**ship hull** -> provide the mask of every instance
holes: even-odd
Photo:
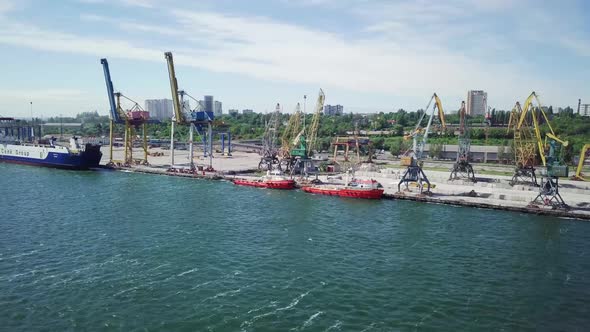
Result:
[[[96,145],[87,144],[84,151],[73,153],[66,149],[40,146],[10,145],[0,145],[0,162],[62,169],[75,170],[86,170],[99,167],[99,165],[102,155],[100,151],[100,146]]]
[[[318,186],[309,186],[301,188],[304,192],[318,194],[334,196],[353,198],[370,199],[381,199],[384,191],[383,189],[367,189],[345,188],[322,188]]]
[[[278,180],[260,181],[256,181],[240,179],[237,179],[232,182],[237,185],[263,188],[287,190],[295,188],[295,180]]]

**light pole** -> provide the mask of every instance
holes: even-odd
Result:
[[[31,136],[33,140],[34,138],[34,124],[33,109],[33,105],[32,101],[30,101],[30,105],[31,121]]]
[[[306,113],[306,100],[307,96],[305,94],[304,96],[304,110],[303,114],[304,112],[303,119],[303,128],[305,131],[305,127]]]
[[[60,140],[63,140],[63,117],[61,113],[60,116]]]

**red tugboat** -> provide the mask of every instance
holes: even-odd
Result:
[[[362,180],[354,179],[345,186],[315,185],[301,187],[304,192],[311,193],[335,196],[355,198],[374,199],[379,199],[382,197],[384,190],[382,185],[378,182],[374,180]]]
[[[278,171],[273,171],[272,174],[269,170],[266,175],[258,179],[253,180],[241,179],[234,179],[233,182],[234,184],[239,185],[257,187],[273,189],[282,189],[287,190],[295,188],[295,181],[288,178]]]

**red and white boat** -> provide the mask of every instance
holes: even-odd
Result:
[[[233,182],[234,184],[239,185],[257,187],[273,189],[284,189],[286,190],[295,188],[295,181],[288,178],[278,171],[269,172],[268,171],[266,175],[260,178],[249,180],[251,179],[234,179]]]
[[[305,186],[301,188],[304,192],[318,194],[354,198],[375,199],[379,199],[382,197],[384,190],[381,184],[374,180],[362,180],[354,179],[344,186],[326,185],[317,185]]]

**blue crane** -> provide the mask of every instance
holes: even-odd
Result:
[[[112,121],[116,123],[124,123],[124,119],[122,119],[118,111],[117,106],[115,99],[117,93],[114,92],[113,84],[111,78],[108,62],[106,58],[103,58],[100,60],[103,67],[104,74],[107,91],[110,107],[110,116]]]
[[[132,150],[133,144],[133,129],[142,126],[143,132],[143,143],[144,157],[142,163],[148,165],[147,158],[148,154],[147,147],[147,133],[146,124],[155,122],[149,120],[149,112],[147,112],[136,102],[119,92],[115,92],[113,86],[108,62],[106,58],[102,58],[100,61],[103,67],[107,91],[110,107],[110,159],[108,165],[113,166],[117,164],[113,159],[114,124],[125,124],[125,159],[122,164],[129,167],[133,162]],[[120,100],[121,96],[135,104],[134,106],[126,112],[122,110]]]

